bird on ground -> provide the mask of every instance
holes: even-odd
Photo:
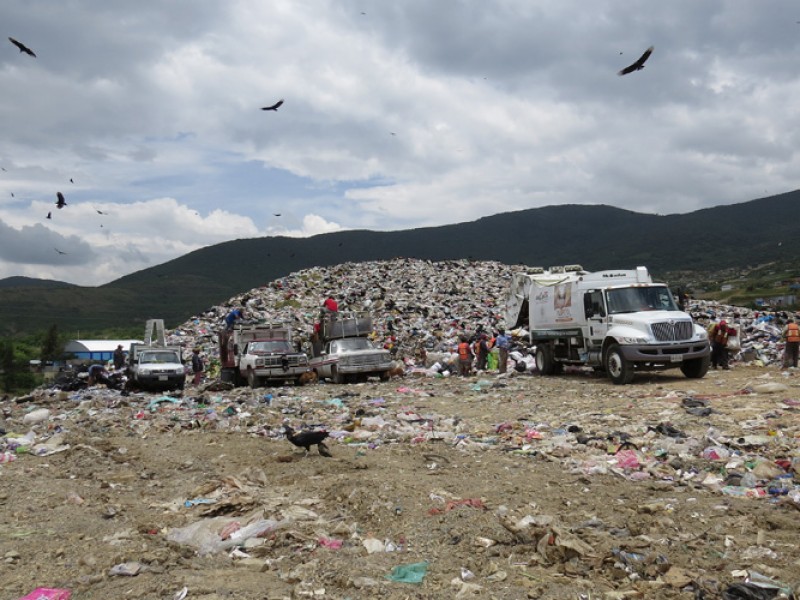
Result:
[[[67,205],[64,196],[61,192],[57,192],[57,200],[56,205],[58,209],[62,209],[63,207]]]
[[[49,211],[46,217],[46,219],[51,219],[52,217],[52,213],[50,212]]]
[[[324,430],[315,430],[296,433],[289,425],[284,425],[284,429],[286,437],[290,443],[299,448],[304,448],[307,456],[312,445],[316,445],[320,454],[325,457],[331,457],[330,451],[324,443],[324,441],[330,434]]]
[[[281,99],[273,105],[265,107],[262,107],[261,110],[267,111],[271,110],[272,111],[276,111],[277,113],[278,108],[283,104],[284,100],[282,99]]]
[[[9,41],[17,47],[21,53],[25,53],[35,58],[36,54],[29,48],[22,43],[18,41],[11,37],[8,37]]]
[[[644,68],[644,64],[648,59],[654,50],[654,46],[650,46],[637,61],[619,71],[617,75],[622,76],[628,74],[632,72],[640,70]]]
[[[53,249],[59,254],[62,255],[66,255],[67,253],[56,248]]]

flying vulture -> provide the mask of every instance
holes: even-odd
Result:
[[[268,111],[269,110],[276,111],[277,113],[277,109],[283,104],[284,100],[282,99],[281,99],[273,105],[272,106],[262,107],[261,111],[262,110]]]
[[[637,61],[619,71],[617,75],[622,76],[628,74],[632,72],[640,70],[644,68],[644,63],[647,61],[654,49],[654,47],[650,46]]]
[[[57,200],[56,205],[58,209],[62,209],[63,207],[67,205],[64,196],[61,192],[57,192]]]
[[[13,38],[9,37],[10,42],[18,48],[20,52],[23,52],[35,58],[36,54],[29,48],[22,43],[18,41]]]
[[[49,211],[46,218],[48,219],[52,219],[52,213],[50,212]]]

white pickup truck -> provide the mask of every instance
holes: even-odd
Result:
[[[183,389],[186,378],[185,366],[181,360],[181,351],[179,347],[157,346],[135,343],[130,348],[127,375],[132,385],[145,389],[160,390]]]
[[[298,352],[292,345],[290,328],[282,325],[257,325],[248,327],[243,326],[231,331],[220,332],[220,354],[224,377],[235,383],[246,381],[252,388],[260,387],[267,382],[292,381],[298,383],[301,375],[309,370],[309,362],[306,353]]]
[[[376,376],[384,380],[388,378],[392,365],[391,353],[387,350],[374,347],[366,336],[372,331],[371,317],[363,314],[350,314],[330,313],[323,320],[318,334],[321,347],[313,343],[314,355],[309,362],[310,369],[317,373],[320,379],[329,378],[335,383],[343,383],[353,380],[365,381],[369,376]]]

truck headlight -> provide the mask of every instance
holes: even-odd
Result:
[[[645,344],[649,342],[648,338],[644,337],[620,337],[619,339],[622,344],[630,345],[637,344]]]

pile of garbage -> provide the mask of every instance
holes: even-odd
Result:
[[[350,263],[329,267],[316,267],[296,272],[263,286],[237,295],[221,305],[210,308],[170,332],[168,342],[189,349],[199,347],[211,360],[218,356],[216,333],[223,325],[224,316],[237,307],[243,309],[246,323],[283,323],[293,328],[293,338],[307,347],[315,322],[319,320],[321,303],[329,294],[334,296],[342,312],[367,312],[372,316],[374,329],[371,338],[376,345],[391,349],[398,358],[412,358],[433,354],[426,367],[441,359],[448,360],[458,342],[458,334],[482,330],[490,332],[504,326],[504,304],[513,272],[525,269],[496,262],[459,260],[435,262],[415,259],[397,259],[389,261]]]
[[[781,335],[789,319],[800,320],[797,314],[785,311],[772,311],[758,310],[721,304],[713,301],[692,300],[687,310],[696,322],[707,326],[714,322],[724,321],[738,332],[739,348],[731,351],[731,360],[755,366],[782,365],[784,345],[781,339]]]

